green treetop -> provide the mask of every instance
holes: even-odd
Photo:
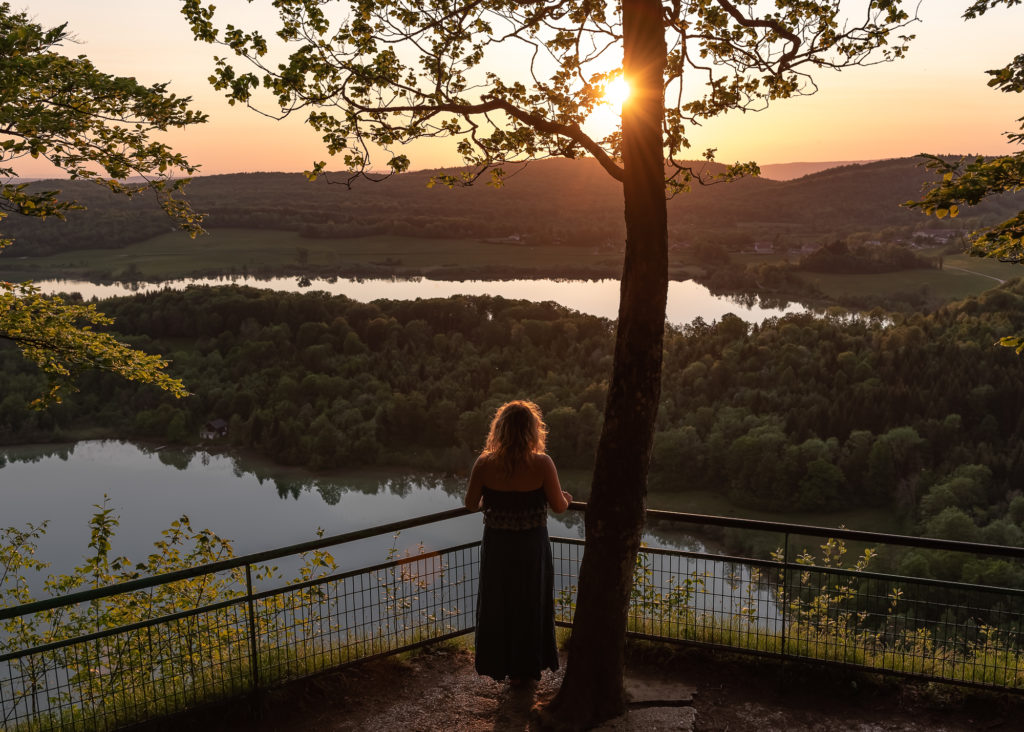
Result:
[[[41,190],[16,181],[15,161],[26,156],[46,159],[74,179],[90,180],[126,197],[151,192],[165,211],[193,235],[201,231],[201,217],[192,211],[182,194],[187,177],[197,169],[182,156],[151,137],[154,132],[201,123],[207,118],[187,107],[191,100],[168,93],[164,83],[146,87],[134,79],[103,74],[84,56],[69,57],[56,51],[68,38],[65,25],[47,29],[31,21],[26,12],[14,13],[7,2],[0,4],[0,180],[0,221],[11,214],[64,219],[68,211],[82,207],[73,201],[60,198],[59,190]],[[180,397],[187,393],[182,384],[162,371],[167,362],[129,347],[108,334],[94,331],[91,326],[111,323],[94,306],[69,304],[58,298],[46,298],[30,283],[0,282],[0,339],[11,341],[47,374],[51,388],[38,402],[60,401],[60,390],[73,384],[75,376],[85,369],[106,369],[132,380],[154,384]],[[0,250],[12,242],[0,232]]]

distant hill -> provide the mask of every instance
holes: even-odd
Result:
[[[844,166],[866,164],[876,161],[870,160],[855,161],[807,162],[798,162],[760,165],[761,176],[768,179],[779,181],[785,181],[806,176],[833,168]]]
[[[554,159],[511,168],[505,186],[499,191],[481,182],[468,188],[427,187],[430,177],[442,171],[417,171],[376,183],[357,179],[350,188],[321,180],[311,183],[298,173],[251,173],[197,177],[188,188],[195,208],[208,213],[207,226],[291,230],[309,237],[353,237],[377,234],[458,238],[518,238],[526,243],[620,246],[624,236],[621,189],[592,159],[574,160]],[[936,221],[899,205],[920,195],[924,183],[932,177],[916,157],[838,166],[786,181],[750,178],[727,184],[700,186],[669,201],[670,237],[673,242],[713,241],[735,249],[757,239],[830,240],[858,232],[878,232],[894,226],[908,234],[919,228],[974,228],[1024,206],[1024,198],[1003,196],[966,211],[957,220]],[[18,240],[6,255],[36,256],[73,249],[122,246],[168,231],[173,225],[145,195],[126,201],[93,184],[74,181],[49,181],[32,185],[59,188],[89,209],[70,213],[67,222],[9,217],[0,226]],[[722,167],[707,165],[709,173]]]

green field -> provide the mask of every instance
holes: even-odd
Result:
[[[416,238],[389,236],[340,239],[303,238],[296,232],[241,229],[215,229],[193,240],[181,233],[169,233],[119,249],[78,250],[47,257],[0,260],[0,273],[11,279],[52,277],[109,280],[124,279],[157,280],[224,273],[275,274],[347,274],[358,271],[381,276],[416,274],[442,276],[448,269],[499,267],[549,272],[590,268],[617,275],[621,268],[621,254],[606,251],[596,252],[586,248],[550,246],[539,247],[461,239]]]
[[[881,297],[902,293],[920,293],[930,298],[942,300],[955,300],[978,294],[1024,274],[1024,268],[992,259],[973,257],[963,254],[943,256],[943,269],[924,269],[865,275],[802,273],[801,276],[824,292],[834,297],[852,296],[856,297],[873,296]]]

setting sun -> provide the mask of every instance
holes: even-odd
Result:
[[[606,102],[615,106],[621,106],[629,98],[631,90],[627,81],[621,77],[616,77],[605,85],[603,93],[603,97]]]

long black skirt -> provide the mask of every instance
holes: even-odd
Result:
[[[541,679],[541,669],[557,670],[558,664],[554,627],[553,573],[551,549],[546,526],[521,531],[485,528],[483,536],[475,637],[476,654],[475,667],[478,673],[502,681],[505,677]]]

